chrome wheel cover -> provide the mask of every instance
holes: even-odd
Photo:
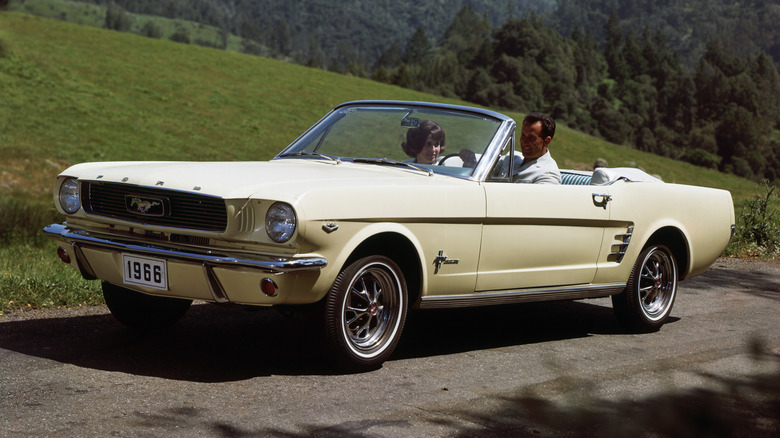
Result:
[[[674,299],[676,292],[677,274],[674,259],[666,252],[657,248],[647,254],[642,265],[638,281],[637,290],[640,307],[644,315],[651,321],[657,321],[665,317]]]
[[[341,311],[341,331],[348,346],[356,355],[366,358],[370,358],[381,354],[392,342],[399,328],[401,320],[400,312],[404,303],[404,298],[399,278],[391,267],[381,262],[368,264],[360,269],[352,279],[342,302]]]

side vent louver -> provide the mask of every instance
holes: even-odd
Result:
[[[607,260],[615,261],[619,263],[621,262],[626,253],[630,243],[632,235],[634,231],[634,226],[628,226],[624,234],[618,234],[614,237],[617,242],[612,245],[611,252]]]

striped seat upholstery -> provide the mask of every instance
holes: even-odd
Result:
[[[566,172],[561,172],[561,184],[566,185],[589,185],[591,181],[591,177],[592,176]]]

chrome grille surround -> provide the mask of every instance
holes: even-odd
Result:
[[[84,211],[89,214],[123,220],[142,224],[216,232],[223,232],[227,226],[227,208],[224,199],[219,197],[168,189],[110,182],[82,181],[81,194]],[[138,211],[133,211],[127,207],[126,201],[127,197],[136,197],[143,200],[162,200],[165,204],[164,214],[144,214]]]

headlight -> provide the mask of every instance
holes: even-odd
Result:
[[[277,243],[283,243],[289,240],[294,234],[296,227],[296,218],[294,210],[289,204],[278,202],[270,207],[266,215],[265,226],[268,236]]]
[[[59,199],[60,205],[65,212],[69,214],[74,214],[79,210],[81,206],[80,202],[79,185],[76,178],[66,178],[60,186],[59,193]]]

